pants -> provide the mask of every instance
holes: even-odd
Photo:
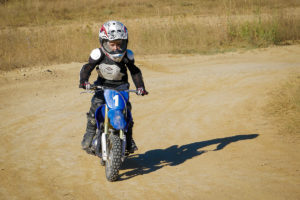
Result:
[[[103,91],[100,91],[96,93],[95,94],[91,100],[91,106],[89,111],[87,114],[87,120],[86,131],[83,137],[83,139],[81,143],[82,148],[85,150],[87,150],[90,146],[92,142],[93,138],[96,133],[97,126],[95,116],[95,112],[98,107],[105,103]],[[127,148],[130,148],[130,146],[132,138],[132,131],[133,123],[132,121],[129,125],[128,130],[126,134],[127,146]],[[129,101],[127,104],[128,110],[131,110],[131,105]]]

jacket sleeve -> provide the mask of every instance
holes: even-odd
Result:
[[[126,59],[126,65],[130,72],[132,77],[132,79],[136,87],[137,88],[141,88],[141,87],[145,89],[145,87],[142,74],[140,69],[134,64],[134,60],[133,53],[131,50],[127,50]]]
[[[89,81],[89,76],[90,78],[91,73],[98,64],[100,61],[101,57],[101,53],[100,49],[95,49],[91,52],[88,63],[84,64],[82,67],[80,71],[80,81],[79,87],[81,87],[84,83]]]

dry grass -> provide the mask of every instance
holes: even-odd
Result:
[[[1,47],[0,49],[1,61],[0,65],[1,69],[7,69],[25,67],[39,64],[46,65],[56,63],[62,63],[76,61],[82,61],[87,59],[91,49],[98,45],[98,41],[95,38],[90,28],[75,28],[46,27],[48,28],[35,30],[36,29],[17,29],[11,30],[11,29],[3,31],[0,35]]]
[[[288,41],[292,43],[300,39],[300,18],[295,15],[292,15],[284,13],[280,13],[280,14],[263,17],[261,15],[257,15],[252,21],[248,21],[244,22],[234,23],[229,22],[228,31],[230,43],[238,47],[248,46],[259,47],[265,47],[273,44],[277,45],[286,43]]]
[[[299,139],[300,133],[300,76],[292,76],[278,89],[271,93],[271,103],[267,106],[266,111],[267,115],[270,116],[274,123],[278,128],[279,132],[284,135],[291,134],[296,135]]]
[[[93,21],[105,21],[112,18],[124,18],[128,19],[145,18],[157,16],[161,17],[168,16],[188,16],[192,15],[207,16],[213,16],[227,14],[252,14],[255,12],[262,12],[267,13],[277,11],[286,8],[296,7],[300,5],[300,1],[290,0],[216,0],[166,0],[162,1],[158,0],[133,0],[129,1],[119,0],[111,0],[107,1],[101,0],[30,0],[0,0],[0,23],[1,27],[14,26],[42,25],[49,24],[51,25],[56,24],[68,23],[71,21],[78,21],[82,22]]]
[[[186,1],[171,0],[163,1],[135,0],[126,2],[119,0],[108,1],[90,0],[54,0],[50,1],[44,0],[0,0],[0,69],[4,70],[35,65],[46,65],[54,63],[81,62],[87,60],[90,51],[98,45],[98,39],[97,32],[100,24],[110,19],[115,19],[124,22],[129,29],[130,41],[129,47],[137,54],[186,53],[211,53],[227,51],[239,48],[265,47],[272,44],[292,43],[300,39],[300,20],[298,15],[286,13],[283,8],[300,7],[300,2],[290,0],[286,1],[280,0],[247,0],[243,1],[237,0],[206,0],[200,1],[196,0]]]
[[[132,24],[128,24],[131,31],[132,41],[132,48],[142,54],[179,53],[200,53],[204,54],[211,53],[222,52],[239,48],[245,48],[266,47],[269,45],[275,45],[284,43],[288,41],[292,43],[300,39],[300,19],[295,16],[284,14],[270,15],[265,16],[259,15],[238,19],[234,16],[206,17],[171,17],[156,21],[150,20],[145,20]]]

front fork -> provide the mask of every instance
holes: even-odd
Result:
[[[126,143],[126,137],[124,133],[124,130],[120,130],[120,137],[122,144],[122,158],[121,156],[122,162],[124,162],[125,158]]]
[[[101,137],[102,153],[102,158],[105,162],[107,159],[107,144],[108,130],[109,123],[108,116],[108,107],[109,106],[105,105],[105,111],[104,128],[104,132]],[[125,160],[126,140],[126,137],[124,133],[124,130],[120,130],[120,132],[119,136],[121,140],[122,146],[122,158],[121,156],[122,162]]]
[[[107,142],[106,144],[108,133],[108,108],[106,104],[105,105],[105,112],[104,127],[104,132],[101,137],[102,153],[102,158],[105,162],[107,159],[107,145],[106,147]]]

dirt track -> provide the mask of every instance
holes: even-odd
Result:
[[[104,168],[100,166],[98,158],[88,155],[80,149],[80,145],[86,122],[85,112],[89,109],[91,95],[80,95],[78,87],[78,74],[82,64],[78,63],[51,66],[6,73],[1,75],[0,98],[0,199],[250,199],[300,199],[300,140],[292,135],[278,134],[277,127],[263,111],[268,104],[271,93],[285,81],[290,74],[300,74],[300,46],[289,46],[207,56],[180,56],[136,57],[137,63],[143,71],[145,82],[150,95],[145,97],[131,96],[135,123],[134,132],[135,138],[140,150],[124,163],[119,182],[111,183],[106,181]]]

